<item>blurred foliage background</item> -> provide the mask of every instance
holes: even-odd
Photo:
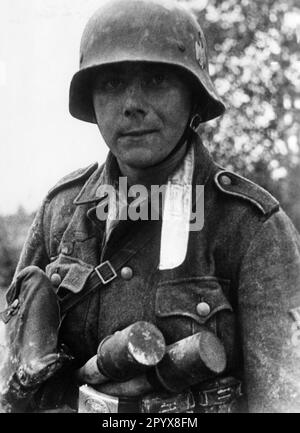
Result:
[[[253,180],[271,192],[279,201],[300,232],[300,156],[299,152],[300,132],[300,54],[299,50],[300,34],[300,9],[298,0],[184,0],[192,6],[198,16],[207,37],[210,56],[210,71],[219,92],[228,107],[226,114],[221,118],[202,126],[200,132],[204,142],[221,165]],[[35,214],[27,214],[21,206],[15,215],[0,216],[0,288],[6,288],[10,283],[28,229]]]
[[[222,118],[206,124],[200,131],[204,142],[221,165],[253,180],[268,190],[280,201],[282,206],[300,232],[300,160],[299,156],[300,126],[300,5],[298,0],[208,0],[202,10],[197,10],[198,0],[190,1],[207,37],[211,65],[210,71],[219,93],[229,108]]]

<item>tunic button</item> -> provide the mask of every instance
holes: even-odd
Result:
[[[225,186],[229,186],[233,183],[232,182],[230,177],[226,175],[222,175],[220,179],[222,184]]]
[[[15,309],[16,308],[19,306],[19,299],[15,299],[11,305],[11,308]]]
[[[17,314],[17,312],[20,306],[19,303],[20,305],[19,299],[15,299],[9,308],[10,308],[9,313],[7,313],[11,316],[15,316],[13,315]]]
[[[204,317],[208,316],[211,310],[210,306],[205,302],[201,302],[197,305],[196,310],[199,316]]]
[[[129,267],[123,267],[121,270],[121,277],[126,280],[130,280],[132,278],[133,274],[133,270]]]
[[[54,285],[52,286],[58,287],[60,284],[62,280],[61,281],[61,276],[57,273],[53,273],[55,274],[52,274],[51,279],[51,283]]]

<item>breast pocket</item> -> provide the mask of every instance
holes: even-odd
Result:
[[[73,308],[68,311],[61,324],[59,337],[62,342],[68,346],[79,364],[83,363],[92,356],[96,352],[98,343],[97,334],[98,313],[99,309],[98,300],[99,293],[97,291],[90,296],[84,299]],[[46,273],[49,279],[60,283],[55,286],[58,297],[61,299],[73,293],[76,294],[82,291],[86,283],[88,278],[93,270],[92,266],[76,258],[61,254],[51,262],[46,268]]]
[[[51,280],[58,295],[61,297],[69,292],[75,293],[79,293],[83,288],[89,276],[93,270],[92,266],[76,258],[71,257],[61,253],[58,257],[49,264],[47,266],[45,270],[47,275]]]
[[[229,280],[222,280],[215,277],[208,276],[204,277],[189,278],[163,282],[158,285],[156,296],[156,303],[155,307],[157,324],[163,333],[165,337],[167,345],[198,332],[205,327],[215,333],[227,345],[232,346],[232,336],[234,332],[234,316],[232,307],[225,294],[229,286]]]

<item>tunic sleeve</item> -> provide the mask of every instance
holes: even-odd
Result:
[[[239,326],[241,330],[243,348],[245,380],[245,386],[250,412],[300,412],[300,258],[300,240],[299,235],[290,220],[284,212],[280,210],[274,214],[264,223],[252,241],[242,261],[240,273],[238,298],[239,302],[238,306]]]
[[[43,270],[49,262],[49,260],[44,233],[45,229],[44,224],[44,220],[45,208],[47,204],[47,198],[38,211],[31,226],[29,230],[24,244],[21,253],[15,272],[13,280],[7,292],[7,299],[8,303],[13,295],[13,291],[14,283],[18,274],[24,269],[29,266],[37,266]]]

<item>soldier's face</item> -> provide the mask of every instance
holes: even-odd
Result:
[[[101,68],[101,73],[96,78],[93,89],[93,98],[95,114],[100,132],[112,152],[122,164],[137,168],[149,167],[158,163],[166,158],[177,144],[185,130],[191,111],[191,93],[181,74],[172,66],[150,63],[140,63],[126,62]]]

